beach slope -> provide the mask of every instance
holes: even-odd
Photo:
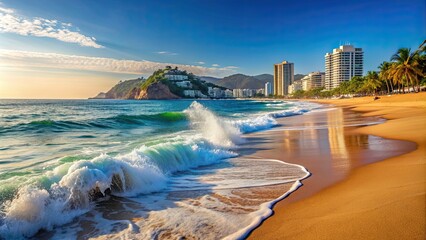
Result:
[[[329,104],[363,112],[365,116],[380,116],[389,120],[382,124],[364,127],[357,129],[358,133],[380,136],[385,138],[411,141],[417,144],[417,150],[400,156],[391,158],[355,169],[346,179],[307,198],[287,204],[282,201],[274,207],[275,214],[251,234],[250,239],[426,239],[426,194],[426,93],[385,96],[375,101],[370,97],[353,99],[325,100],[318,102]]]

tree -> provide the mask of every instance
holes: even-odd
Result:
[[[386,85],[388,94],[392,92],[393,92],[393,85],[391,81],[388,79],[390,79],[389,74],[389,70],[391,66],[391,63],[384,61],[379,66],[380,71],[379,75],[379,79],[385,83]]]
[[[303,90],[295,90],[297,91],[293,92],[292,97],[295,98],[300,99],[298,98],[303,98],[305,95],[305,91]]]
[[[364,83],[365,79],[364,77],[359,76],[355,76],[349,81],[348,92],[351,94],[358,94],[363,93],[363,91],[362,87]]]
[[[390,68],[388,73],[394,84],[398,84],[398,86],[402,85],[404,90],[404,86],[412,86],[416,92],[420,89],[419,84],[419,76],[424,77],[424,73],[421,68],[419,61],[419,57],[418,56],[421,51],[418,50],[412,53],[410,48],[400,48],[391,58],[392,64]],[[422,48],[423,43],[419,48]],[[416,91],[415,86],[418,86]]]
[[[378,88],[382,87],[382,83],[380,79],[379,80],[379,75],[374,71],[368,71],[368,72],[365,78],[362,88],[363,89],[368,93],[373,94],[371,93],[376,93]]]

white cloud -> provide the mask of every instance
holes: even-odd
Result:
[[[221,65],[217,64],[212,64],[212,67],[219,67]]]
[[[4,8],[0,7],[0,32],[9,33],[13,33],[25,36],[47,37],[56,39],[60,41],[72,43],[76,43],[82,46],[98,48],[103,48],[103,46],[96,43],[95,38],[86,36],[77,31],[70,29],[73,24],[59,22],[58,20],[54,20],[46,19],[38,17],[31,19],[23,17],[17,15],[13,9]]]
[[[155,53],[158,53],[156,54],[165,55],[179,55],[177,53],[165,51],[160,51]]]
[[[5,13],[10,14],[14,13],[14,11],[15,10],[11,9],[0,7],[0,12],[1,12]]]
[[[237,69],[240,67],[232,66],[227,66],[223,68],[227,69]]]
[[[233,66],[221,68],[215,67],[208,67],[155,62],[149,61],[122,60],[111,58],[93,57],[52,53],[35,52],[0,49],[0,67],[9,67],[25,69],[33,67],[53,69],[89,70],[90,71],[136,74],[150,74],[159,68],[163,68],[166,66],[175,66],[201,76],[212,76],[223,77],[235,73],[235,70]]]
[[[202,61],[198,61],[200,62],[196,62],[196,64],[203,65],[206,63]]]

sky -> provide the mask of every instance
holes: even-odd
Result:
[[[295,63],[295,73],[306,74],[313,71],[324,71],[324,55],[345,42],[364,49],[364,72],[375,70],[380,63],[388,60],[398,48],[407,47],[414,49],[426,38],[426,0],[399,0],[299,1],[203,0],[122,1],[112,0],[93,1],[81,0],[0,0],[0,98],[87,98],[113,87],[119,80],[132,79],[142,76],[147,77],[154,71],[167,65],[176,66],[202,76],[222,77],[237,73],[252,75],[267,73],[272,74],[273,64],[286,60]]]

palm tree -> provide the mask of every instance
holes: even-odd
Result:
[[[374,71],[368,71],[367,75],[365,76],[365,80],[362,88],[367,92],[370,93],[376,93],[377,89],[381,87],[382,86],[382,82],[379,78],[379,75]]]
[[[405,86],[413,86],[414,90],[417,91],[414,86],[419,86],[419,76],[424,76],[424,74],[420,67],[418,59],[419,50],[412,53],[410,48],[400,48],[391,58],[392,64],[389,70],[389,76],[393,81],[394,84]]]
[[[391,83],[389,84],[390,80],[388,83],[389,77],[389,70],[391,66],[391,63],[384,61],[379,66],[380,71],[379,76],[380,80],[381,80],[386,83],[387,91],[389,95],[390,92],[390,88],[392,93],[393,91],[393,84]]]
[[[426,41],[425,39],[421,45],[420,45],[416,51],[417,53],[416,57],[418,58],[416,60],[419,62],[420,68],[423,74],[423,76],[421,75],[418,77],[421,79],[423,79],[422,82],[425,82],[426,78]]]

